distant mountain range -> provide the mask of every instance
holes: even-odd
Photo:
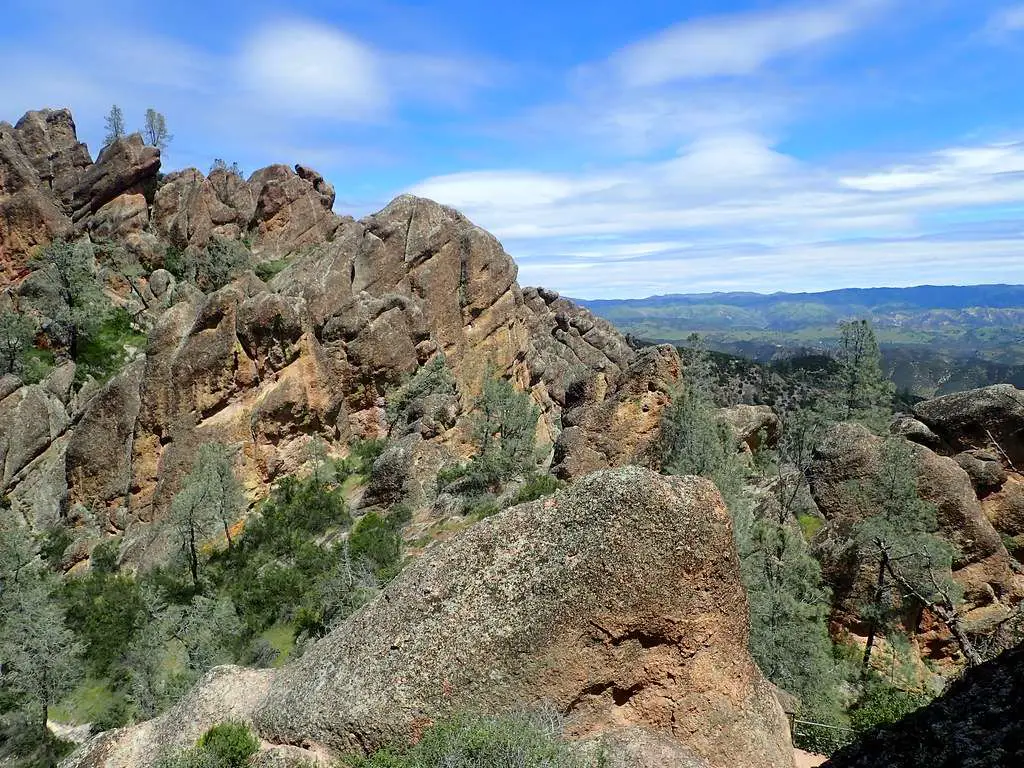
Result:
[[[854,288],[815,293],[745,293],[675,294],[638,299],[578,301],[596,314],[611,321],[622,330],[649,341],[683,343],[693,332],[702,335],[710,348],[764,361],[786,356],[797,350],[820,351],[836,344],[839,321],[864,317],[874,323],[890,374],[898,385],[924,396],[1005,381],[1024,386],[1024,285],[997,284],[973,286],[920,286],[908,288]]]

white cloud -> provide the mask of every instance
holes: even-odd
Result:
[[[852,31],[863,24],[869,11],[880,3],[869,0],[847,0],[839,3],[790,6],[765,11],[726,15],[683,22],[629,46],[611,58],[611,68],[627,87],[657,86],[685,79],[752,75],[772,61],[834,39]]]
[[[291,20],[264,26],[247,39],[234,62],[238,77],[250,93],[275,109],[295,110],[304,115],[330,116],[339,119],[362,119],[378,117],[389,105],[391,94],[383,73],[379,53],[337,28],[305,21]]]
[[[994,176],[1024,172],[1024,145],[1011,143],[981,147],[953,148],[938,152],[928,164],[916,166],[904,166],[864,176],[843,177],[840,181],[844,187],[871,192],[895,192],[938,187],[956,187],[977,182],[990,180]]]
[[[1004,271],[1001,280],[1024,279],[1019,240],[982,236],[951,240],[959,219],[974,211],[982,224],[992,219],[991,206],[1024,210],[1024,146],[1013,143],[949,148],[900,167],[852,174],[796,161],[753,133],[694,141],[675,157],[655,162],[626,164],[573,175],[496,171],[437,177],[413,186],[412,192],[456,205],[480,225],[496,233],[520,262],[523,279],[586,297],[729,288],[734,280],[748,289],[778,290],[829,286],[953,280],[959,276]]]

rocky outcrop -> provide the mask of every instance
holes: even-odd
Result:
[[[782,431],[782,422],[769,406],[740,404],[719,411],[719,416],[735,437],[738,448],[745,453],[751,453],[763,447],[771,447],[777,444]]]
[[[158,720],[99,737],[68,759],[67,768],[104,765],[110,768],[145,765],[157,746],[187,746],[209,725],[228,716],[252,723],[266,744],[295,744],[317,753],[361,753],[396,740],[409,740],[435,718],[459,711],[495,712],[545,701],[567,715],[572,738],[586,739],[636,729],[650,735],[625,741],[653,756],[645,765],[659,765],[656,755],[687,756],[691,764],[725,768],[776,768],[793,764],[785,716],[747,650],[747,609],[727,511],[711,483],[693,478],[667,478],[636,467],[595,473],[554,497],[512,508],[428,549],[375,599],[293,663],[277,672],[214,671],[186,700]]]
[[[95,164],[91,165],[72,190],[70,204],[72,220],[77,222],[99,211],[103,206],[124,193],[137,188],[157,173],[160,167],[160,152],[158,148],[145,145],[139,133],[114,140],[102,150]]]
[[[40,177],[39,172],[22,148],[19,130],[6,123],[0,122],[0,288],[27,273],[27,261],[35,248],[70,232],[71,222],[62,209],[60,200]]]
[[[248,239],[257,258],[266,260],[284,257],[330,240],[342,219],[333,213],[334,191],[321,175],[304,166],[296,166],[295,171],[281,164],[258,170],[247,182],[238,173],[225,169],[216,169],[207,177],[194,168],[169,174],[158,189],[153,202],[153,230],[177,248],[205,248],[213,238]]]
[[[373,490],[430,501],[434,478],[424,474],[471,452],[468,414],[486,374],[504,376],[529,393],[542,412],[536,442],[551,447],[558,473],[567,478],[626,463],[654,464],[661,415],[681,375],[679,358],[669,346],[637,354],[611,325],[551,291],[519,288],[515,263],[496,239],[451,208],[405,194],[359,222],[333,214],[334,189],[307,166],[270,166],[245,179],[228,169],[176,172],[158,180],[159,152],[134,135],[113,142],[94,163],[82,163],[69,116],[25,118],[34,138],[27,154],[18,128],[0,129],[0,159],[13,170],[0,175],[0,205],[34,204],[32,220],[13,218],[17,232],[0,240],[0,246],[23,254],[63,232],[120,245],[150,276],[111,287],[150,334],[144,360],[107,383],[85,412],[56,414],[67,423],[8,451],[4,490],[27,518],[40,519],[41,505],[61,502],[43,517],[78,521],[80,536],[124,531],[128,550],[155,537],[144,528],[160,522],[202,442],[214,440],[236,447],[243,481],[256,497],[277,477],[302,466],[312,437],[322,438],[331,453],[343,454],[352,438],[389,435],[386,397],[421,366],[443,353],[456,388],[439,402],[412,403],[408,417],[423,442],[392,458],[409,471],[402,482]],[[288,264],[266,285],[250,273],[208,296],[161,268],[169,247],[197,256],[215,238],[244,239],[258,260],[283,259]],[[56,195],[40,177],[45,152],[53,155],[44,171],[62,191]],[[24,388],[15,399],[40,406],[39,393]],[[28,278],[17,288],[20,293],[45,290]]]
[[[1003,617],[1024,597],[1024,585],[1014,571],[1010,557],[977,498],[971,478],[957,461],[937,454],[921,445],[907,442],[917,463],[917,483],[919,496],[935,506],[939,535],[954,546],[952,576],[963,589],[966,624],[980,630]],[[823,573],[835,592],[836,620],[859,632],[858,605],[867,601],[873,576],[862,569],[855,549],[849,546],[850,526],[875,513],[865,495],[857,490],[858,485],[869,481],[879,471],[882,440],[859,425],[842,424],[835,427],[817,449],[809,480],[814,499],[827,524],[817,538]],[[939,639],[928,639],[932,652],[940,655],[954,650]]]
[[[939,698],[892,725],[874,730],[840,751],[824,764],[825,768],[955,768],[991,768],[997,766],[1018,766],[1024,764],[1024,720],[1020,717],[1024,708],[1024,647],[1017,647],[986,663],[968,671]]]
[[[997,451],[1015,466],[1024,466],[1024,393],[1008,383],[952,394],[919,403],[914,407],[914,415],[942,438],[954,452],[978,449]]]
[[[25,157],[34,168],[40,181],[62,205],[70,204],[75,189],[86,170],[93,163],[86,145],[78,141],[75,124],[68,109],[28,111],[15,126],[18,143]]]
[[[656,466],[658,462],[658,441],[663,414],[681,377],[681,361],[674,347],[664,345],[644,349],[621,373],[609,381],[607,376],[585,377],[570,386],[565,409],[562,413],[562,430],[555,445],[554,472],[564,479],[573,479],[601,467],[628,464]]]

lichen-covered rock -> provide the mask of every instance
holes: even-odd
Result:
[[[361,750],[411,736],[418,722],[463,708],[495,712],[515,703],[545,700],[571,716],[571,733],[582,738],[633,723],[669,735],[715,766],[785,766],[792,756],[782,712],[746,650],[747,620],[728,514],[710,482],[666,477],[634,467],[596,473],[552,498],[513,508],[434,548],[407,569],[382,595],[283,672],[255,719],[263,735],[271,741],[319,743],[339,751]]]
[[[792,750],[784,713],[747,651],[747,609],[728,512],[711,482],[694,478],[669,478],[635,467],[599,472],[550,498],[512,508],[428,549],[374,600],[291,664],[276,672],[217,668],[171,711],[158,719],[96,738],[69,758],[64,768],[145,766],[159,747],[186,746],[212,724],[231,717],[252,724],[266,744],[294,744],[318,754],[360,753],[397,741],[409,741],[431,720],[459,711],[496,712],[544,701],[569,716],[570,736],[580,739],[607,738],[621,743],[624,730],[645,736],[627,739],[624,747],[646,755],[638,765],[666,766],[662,756],[685,756],[693,766],[771,768],[792,766]]]
[[[744,452],[752,452],[764,447],[772,447],[777,443],[782,431],[782,422],[769,406],[740,404],[719,410],[719,416],[729,428],[735,437],[737,446]]]
[[[275,678],[274,670],[254,670],[231,666],[220,666],[210,670],[191,691],[160,717],[131,727],[108,731],[94,737],[61,763],[62,768],[149,768],[156,765],[162,753],[192,747],[205,731],[217,723],[230,720],[251,724],[252,713],[268,693]]]

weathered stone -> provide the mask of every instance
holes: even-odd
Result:
[[[99,211],[104,205],[155,176],[160,167],[160,151],[157,147],[146,146],[138,133],[115,140],[104,148],[97,160],[82,176],[73,191],[71,200],[72,218],[77,222]]]
[[[741,404],[719,410],[719,416],[735,436],[737,445],[742,451],[752,452],[764,447],[772,447],[777,443],[782,431],[782,422],[769,406],[761,405],[757,406]]]
[[[92,161],[87,146],[78,141],[75,123],[68,109],[45,110],[27,112],[15,126],[18,142],[24,154],[35,169],[41,182],[61,204],[67,205],[71,199],[71,193]]]
[[[914,415],[946,441],[956,453],[974,448],[996,451],[1014,465],[1024,466],[1024,393],[1009,384],[1001,384],[993,386],[952,394],[919,403],[914,408]]]
[[[711,483],[693,478],[667,478],[638,467],[596,473],[551,498],[509,509],[428,550],[369,604],[293,663],[274,673],[217,668],[165,717],[96,738],[68,759],[66,768],[142,766],[157,747],[186,746],[212,724],[230,717],[252,724],[269,744],[299,744],[315,753],[358,753],[396,741],[408,741],[429,721],[457,711],[498,712],[544,700],[568,716],[572,738],[617,737],[630,727],[646,730],[652,767],[665,752],[714,768],[792,766],[792,750],[784,714],[747,650],[747,610],[728,512]]]
[[[675,349],[669,345],[644,349],[622,374],[609,386],[599,373],[591,382],[584,381],[578,389],[582,402],[576,403],[571,393],[567,397],[567,407],[562,416],[564,428],[555,445],[554,472],[563,479],[573,479],[596,469],[625,464],[656,466],[659,460],[657,453],[661,419],[680,380],[681,362]]]
[[[933,450],[942,452],[943,440],[931,430],[927,425],[907,414],[898,414],[890,424],[890,432],[895,435],[901,436],[908,440],[925,446]]]
[[[17,132],[7,123],[0,122],[0,288],[27,274],[26,265],[29,257],[36,248],[70,232],[71,223],[21,148]]]

